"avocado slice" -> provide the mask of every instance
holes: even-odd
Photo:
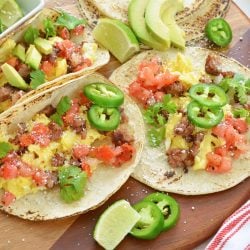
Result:
[[[48,55],[52,52],[53,48],[53,47],[50,41],[47,40],[39,37],[34,40],[34,43],[39,52],[43,54]]]
[[[26,55],[25,63],[28,65],[32,68],[37,70],[38,69],[39,69],[40,64],[42,57],[42,56],[38,50],[37,50],[35,46],[31,44],[28,49]]]
[[[145,18],[147,26],[150,31],[159,42],[163,43],[166,47],[170,47],[170,37],[169,28],[163,23],[162,18],[161,18],[166,9],[170,7],[170,1],[168,0],[149,0],[148,5],[147,3],[145,14]]]
[[[4,75],[8,81],[8,82],[10,85],[23,90],[27,90],[29,87],[29,86],[19,74],[16,70],[15,68],[10,65],[6,63],[4,63],[1,67],[2,70]]]
[[[16,45],[16,42],[12,39],[8,39],[1,45],[0,50],[0,63],[4,63],[8,58],[11,54]]]
[[[25,47],[20,44],[18,44],[15,48],[13,52],[13,54],[23,62],[25,62]]]
[[[129,5],[128,12],[128,17],[130,25],[133,30],[140,41],[145,44],[149,46],[158,50],[163,51],[169,48],[154,38],[150,33],[147,28],[145,18],[145,13],[146,7],[149,1],[150,0],[132,0]]]
[[[170,36],[171,43],[176,47],[183,49],[185,48],[185,33],[178,25],[175,20],[175,16],[177,12],[182,11],[184,8],[183,0],[168,0],[171,5],[165,10],[162,16],[163,23],[168,27]]]

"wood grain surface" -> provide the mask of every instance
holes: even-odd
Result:
[[[87,250],[100,249],[93,240],[92,235],[93,227],[99,214],[110,204],[114,201],[122,198],[127,199],[133,203],[153,191],[151,189],[130,178],[126,184],[106,203],[98,209],[86,214],[56,221],[40,222],[33,222],[22,220],[0,212],[0,250],[21,249],[27,250],[32,249],[49,249],[49,248],[61,250],[85,249]],[[181,217],[176,227],[172,230],[163,234],[154,241],[142,241],[127,237],[118,248],[121,249],[185,249],[191,249],[199,244],[216,232],[223,221],[226,218],[250,197],[250,179],[247,180],[235,187],[227,191],[209,195],[190,197],[179,195],[173,195],[181,205]],[[233,4],[232,4],[226,17],[233,29],[234,37],[229,49],[223,51],[246,65],[250,63],[249,49],[250,39],[250,31],[246,34],[250,23],[248,18]],[[64,9],[74,14],[79,16],[76,0],[46,0],[46,6]],[[99,71],[108,77],[119,64],[113,57],[109,63]],[[239,38],[245,34],[243,41]]]

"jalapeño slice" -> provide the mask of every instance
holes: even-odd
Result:
[[[217,18],[209,20],[205,28],[205,33],[208,39],[213,42],[217,45],[223,47],[227,46],[232,40],[232,31],[230,25],[222,18]]]
[[[223,118],[224,114],[222,109],[213,107],[202,106],[198,103],[199,102],[193,101],[189,103],[187,109],[188,117],[191,122],[198,127],[203,128],[211,128],[215,126],[220,123],[220,122]]]
[[[202,105],[204,105],[208,107],[220,107],[224,106],[227,102],[227,96],[223,89],[220,87],[213,84],[196,84],[190,88],[189,93],[191,97]]]
[[[157,205],[149,201],[142,201],[136,204],[132,207],[140,214],[141,218],[140,219],[132,229],[130,233],[133,236],[140,239],[146,239],[148,240],[156,238],[161,232],[163,228],[164,223],[164,219],[163,215]]]
[[[93,103],[103,107],[119,107],[124,101],[124,95],[122,91],[118,88],[110,84],[102,83],[93,83],[85,86],[83,91],[86,97],[93,102]]]
[[[120,122],[120,112],[115,108],[109,108],[101,107],[97,105],[92,105],[87,114],[88,116],[89,122],[90,122],[92,126],[101,131],[110,131],[115,130],[118,126]]]
[[[179,205],[174,198],[171,197],[162,193],[156,192],[158,193],[153,193],[148,196],[145,198],[143,199],[146,201],[150,201],[156,204],[161,211],[161,212],[164,216],[164,220],[163,231],[169,230],[170,229],[175,226],[179,218],[180,214],[180,210]]]

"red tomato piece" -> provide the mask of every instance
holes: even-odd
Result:
[[[226,122],[231,125],[232,125],[234,129],[235,129],[240,133],[246,133],[248,130],[248,126],[246,121],[242,119],[238,118],[234,118],[230,116],[227,116],[226,118]]]
[[[50,142],[50,137],[51,137],[50,133],[50,129],[45,124],[41,123],[36,123],[32,129],[31,134],[32,138],[35,142],[41,146],[48,146]]]
[[[116,155],[115,156],[115,152],[114,149],[107,145],[102,145],[104,146],[101,146],[95,149],[95,158],[97,158],[97,159],[109,164],[112,163]]]
[[[27,164],[23,162],[20,162],[18,169],[18,176],[26,177],[30,177],[33,176],[34,173],[31,167]]]
[[[206,171],[216,173],[224,173],[230,171],[232,167],[232,162],[231,158],[227,157],[223,157],[219,155],[212,152],[210,153],[208,153],[207,156],[208,163],[206,167]]]
[[[154,85],[158,86],[157,87],[157,89],[161,89],[161,88],[172,84],[178,80],[178,76],[170,73],[168,72],[163,72],[165,73],[161,73],[155,76],[154,82]]]
[[[80,93],[79,96],[79,104],[82,105],[88,106],[92,103],[91,102],[83,93]]]
[[[65,27],[64,27],[60,30],[59,31],[59,35],[62,39],[66,40],[70,39],[70,34],[69,30]]]
[[[16,199],[15,195],[10,192],[6,191],[5,191],[3,196],[2,197],[1,201],[4,206],[8,206]]]
[[[84,162],[82,162],[81,166],[82,168],[86,173],[88,177],[91,177],[92,175],[92,171],[90,165]]]
[[[83,25],[79,25],[77,26],[71,31],[73,35],[78,36],[83,34],[84,30],[84,26]]]
[[[163,100],[163,96],[164,98],[165,93],[160,91],[158,91],[154,93],[154,99],[158,102],[162,102]]]
[[[55,68],[54,64],[48,61],[43,61],[40,68],[47,76],[53,76],[55,72]]]
[[[116,160],[114,164],[114,165],[119,167],[120,166],[124,163],[132,159],[134,151],[135,151],[134,147],[126,143],[122,145],[121,146],[121,152],[116,156]]]
[[[56,43],[56,47],[60,50],[58,54],[59,56],[60,57],[68,59],[70,59],[71,56],[75,49],[75,47],[74,43],[69,40],[64,40],[64,41]]]
[[[20,62],[18,58],[13,56],[9,58],[6,62],[7,63],[12,66],[12,67],[17,68]]]
[[[18,171],[17,166],[16,166],[12,164],[5,163],[5,165],[4,163],[1,167],[2,169],[1,173],[1,177],[3,177],[5,179],[13,179],[17,177],[18,175]]]
[[[86,157],[88,154],[90,150],[89,146],[85,145],[77,145],[79,146],[75,146],[73,149],[73,156],[78,159],[82,159]]]
[[[226,146],[227,145],[225,145],[215,148],[215,152],[214,150],[215,154],[217,154],[221,156],[226,156],[228,152],[228,150]]]
[[[25,147],[27,147],[35,142],[33,138],[30,134],[26,133],[24,135],[23,133],[20,137],[19,136],[20,146]]]
[[[156,74],[160,72],[161,68],[160,60],[156,58],[154,58],[150,61],[146,61],[146,60],[141,62],[138,68],[138,70],[139,72],[143,70],[143,68],[147,68],[146,67],[150,68],[153,73]]]
[[[34,173],[33,177],[32,177],[35,182],[38,186],[45,186],[47,183],[47,179],[48,181],[49,174],[47,173],[42,170],[38,170]]]
[[[67,111],[63,117],[62,117],[64,122],[69,125],[72,125],[74,123],[74,119],[75,115],[77,115],[79,113],[79,109],[80,107],[77,99],[77,102],[75,101],[72,102],[71,108]]]

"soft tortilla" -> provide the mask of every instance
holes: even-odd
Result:
[[[204,28],[208,20],[212,18],[219,17],[224,17],[229,7],[230,0],[184,0],[185,9],[177,14],[176,21],[185,32],[186,36],[186,40],[189,45],[194,43],[205,37],[204,36]],[[93,27],[97,24],[98,18],[105,16],[112,18],[118,19],[124,22],[128,23],[128,17],[127,13],[128,7],[130,0],[117,0],[113,1],[103,0],[78,0],[79,5],[81,9],[83,16],[88,20],[89,24]]]
[[[124,106],[124,110],[129,119],[129,124],[134,132],[136,153],[134,158],[128,163],[118,168],[107,166],[98,168],[93,174],[87,185],[84,197],[80,200],[71,204],[67,204],[62,201],[59,196],[59,188],[55,188],[49,191],[40,191],[37,193],[28,195],[15,201],[10,207],[0,207],[1,210],[25,219],[34,220],[47,220],[61,218],[87,212],[88,210],[92,210],[99,206],[103,203],[124,184],[134,170],[140,159],[144,138],[144,127],[142,117],[140,111],[135,103],[130,98],[126,96]],[[99,74],[91,74],[84,77],[67,83],[57,88],[53,88],[32,98],[24,103],[17,105],[6,112],[4,117],[0,120],[0,129],[7,126],[9,132],[15,130],[17,124],[32,118],[39,111],[49,104],[56,105],[62,96],[74,96],[82,90],[84,85],[97,81],[109,83],[110,82]]]
[[[93,72],[109,62],[110,57],[108,51],[102,48],[98,48],[96,55],[96,59],[93,64],[89,67],[81,70],[77,72],[64,75],[45,83],[41,85],[35,90],[31,90],[20,99],[19,98],[18,103],[22,102],[27,99],[31,96],[54,86],[60,85],[64,82],[75,78],[85,74]],[[49,18],[53,19],[51,20],[56,20],[57,16],[60,15],[58,11],[51,9],[44,9],[20,27],[12,33],[0,41],[0,46],[8,39],[10,38],[16,41],[20,41],[22,38],[24,33],[28,27],[32,25],[33,26],[41,30],[44,19]],[[91,30],[87,25],[84,30],[84,34],[81,39],[82,41],[95,42],[91,34]],[[1,113],[0,115],[1,117],[3,113]]]
[[[230,172],[223,174],[212,174],[202,170],[198,171],[189,170],[187,174],[183,173],[183,169],[173,169],[168,165],[165,153],[165,147],[152,148],[146,143],[143,151],[141,160],[132,176],[136,179],[158,190],[188,195],[196,195],[212,193],[228,189],[236,185],[245,179],[250,176],[250,151],[240,159],[233,163],[233,168]],[[148,51],[142,53],[132,59],[114,71],[110,78],[110,80],[127,92],[127,88],[130,83],[136,79],[138,65],[143,60],[148,60],[153,57],[161,57],[163,61],[167,61],[176,57],[178,50],[174,49],[171,49],[166,52]],[[250,71],[245,67],[234,60],[226,57],[226,56],[201,48],[189,47],[183,53],[189,57],[194,65],[194,69],[204,69],[205,61],[208,54],[214,53],[220,56],[223,66],[223,70],[236,72],[245,75],[246,77],[250,77]],[[175,170],[175,176],[168,178],[164,174],[171,170]],[[250,142],[250,136],[247,141]]]

